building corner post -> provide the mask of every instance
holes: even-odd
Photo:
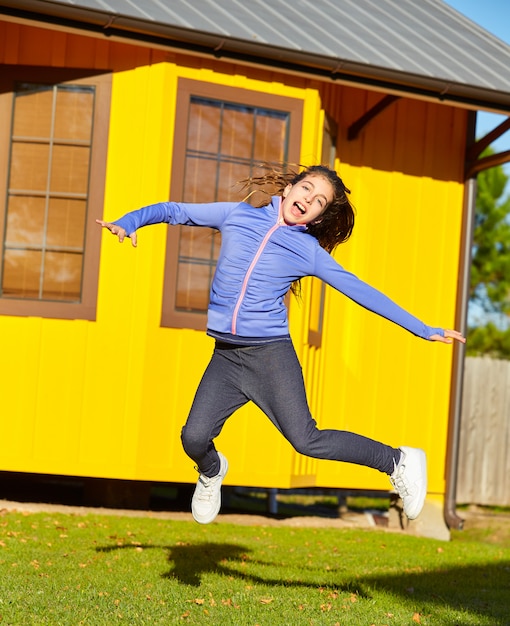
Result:
[[[464,371],[465,345],[457,343],[454,348],[451,385],[446,458],[446,485],[444,505],[444,518],[449,529],[463,529],[464,520],[457,515],[456,506],[459,451]],[[475,173],[471,178],[465,180],[461,242],[458,279],[456,315],[456,328],[466,335],[467,329],[468,306],[469,302],[473,239],[476,211],[477,182]],[[468,137],[466,152],[475,140],[476,112],[470,112],[468,126]]]

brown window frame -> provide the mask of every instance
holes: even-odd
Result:
[[[101,231],[95,222],[96,218],[101,218],[103,209],[111,93],[111,74],[92,70],[32,67],[26,66],[3,66],[0,78],[0,260],[3,257],[3,248],[9,168],[10,136],[13,94],[16,83],[27,82],[52,85],[69,83],[74,84],[91,85],[95,87],[95,98],[91,158],[90,164],[82,287],[80,302],[72,302],[0,297],[0,315],[41,317],[46,318],[96,320],[101,237]]]
[[[298,164],[300,156],[304,100],[268,93],[183,78],[179,78],[177,88],[175,125],[171,178],[171,200],[178,201],[184,196],[184,173],[190,100],[192,96],[212,99],[236,104],[245,105],[286,112],[290,114],[290,124],[288,140],[288,161],[292,164]],[[161,322],[162,327],[183,328],[205,331],[207,322],[207,313],[176,311],[175,302],[179,247],[179,228],[168,227]]]
[[[308,330],[308,344],[317,348],[321,348],[324,323],[324,317],[326,293],[326,284],[317,278],[312,277],[310,288],[310,322]],[[324,112],[324,120],[321,164],[327,165],[331,168],[335,168],[336,150],[336,146],[338,134],[338,128],[334,119],[326,112]],[[313,319],[317,310],[317,318]]]

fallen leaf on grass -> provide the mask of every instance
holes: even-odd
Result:
[[[415,622],[419,624],[421,624],[421,618],[419,613],[414,613],[412,619]]]
[[[229,599],[222,599],[222,601],[221,601],[224,606],[231,606],[236,609],[240,609],[240,605],[233,602],[231,598],[227,598]]]

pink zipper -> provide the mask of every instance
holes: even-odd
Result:
[[[280,201],[279,214],[277,223],[267,232],[258,249],[249,267],[242,285],[241,291],[239,296],[233,313],[231,333],[235,336],[237,328],[237,317],[246,292],[249,279],[269,239],[275,230],[281,226],[281,198]]]

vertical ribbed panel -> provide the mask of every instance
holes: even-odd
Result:
[[[452,327],[454,323],[463,193],[462,180],[465,112],[438,104],[401,99],[394,103],[370,122],[353,142],[347,140],[348,127],[384,96],[347,88],[329,86],[323,89],[324,108],[339,120],[339,170],[352,194],[357,211],[357,223],[351,240],[337,251],[336,258],[342,265],[387,295],[430,326]],[[444,462],[448,419],[452,347],[441,344],[428,343],[363,309],[329,289],[327,303],[326,346],[323,357],[323,405],[322,426],[352,430],[394,446],[407,445],[424,447],[430,456],[430,491],[442,493],[444,488]],[[387,489],[387,478],[364,468],[320,463],[317,482],[322,485]]]

